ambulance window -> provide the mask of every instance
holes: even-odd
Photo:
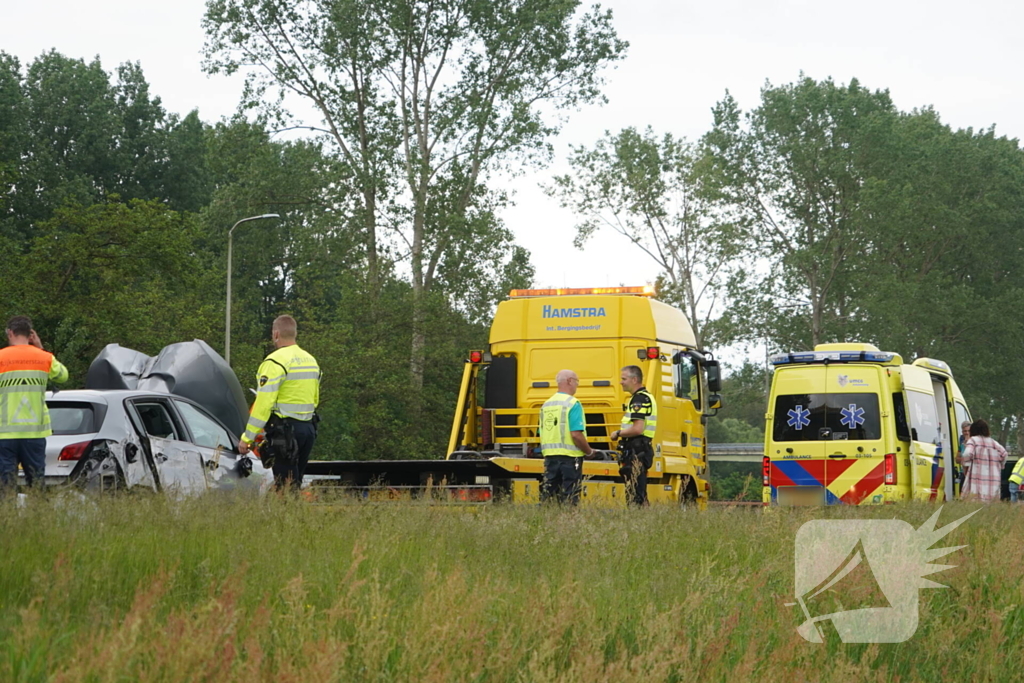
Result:
[[[911,436],[910,429],[907,418],[903,392],[896,392],[892,394],[896,432],[897,438],[903,441],[911,441]]]
[[[820,432],[826,425],[826,416],[825,411],[827,395],[821,394],[813,395],[781,395],[776,398],[774,417],[773,437],[775,441],[811,441],[818,440]]]
[[[881,438],[881,425],[877,395],[865,393],[838,393],[830,394],[790,395],[777,397],[774,415],[774,440],[779,441],[860,440],[876,440]]]
[[[915,391],[907,391],[909,414],[909,422],[911,429],[912,438],[917,441],[928,443],[937,443],[939,438],[938,423],[934,399],[933,395]]]
[[[955,431],[958,436],[958,440],[960,438],[961,430],[960,426],[965,422],[972,422],[972,421],[965,405],[959,402],[954,403],[956,419]]]

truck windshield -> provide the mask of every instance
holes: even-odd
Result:
[[[775,441],[865,440],[878,440],[881,436],[878,398],[876,394],[861,393],[832,393],[820,394],[780,395],[775,400],[773,436]]]

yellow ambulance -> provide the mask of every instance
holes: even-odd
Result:
[[[885,504],[908,500],[944,501],[959,496],[955,464],[960,422],[970,419],[970,412],[946,362],[925,357],[905,365],[901,356],[865,343],[818,344],[811,352],[782,353],[771,358],[774,369],[766,416],[765,451],[763,462],[763,504],[784,506]]]

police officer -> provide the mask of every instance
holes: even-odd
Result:
[[[657,423],[657,404],[653,396],[644,388],[642,370],[639,366],[632,365],[622,368],[620,376],[620,387],[632,396],[624,407],[625,412],[621,422],[621,428],[612,432],[611,439],[623,439],[620,443],[620,475],[624,478],[627,488],[627,500],[632,504],[643,506],[648,504],[647,487],[647,470],[652,466],[654,453],[652,443]]]
[[[556,376],[557,392],[542,405],[540,413],[540,429],[541,447],[544,458],[544,481],[541,498],[542,502],[555,498],[560,502],[567,502],[572,505],[578,505],[582,478],[582,460],[593,455],[594,451],[587,442],[585,431],[585,420],[582,404],[574,397],[580,381],[573,370],[562,370]]]
[[[52,434],[49,415],[45,402],[45,392],[48,379],[63,384],[68,378],[68,371],[53,355],[45,351],[30,319],[24,316],[14,316],[8,321],[6,331],[9,345],[0,351],[0,490],[16,485],[18,464],[23,468],[27,485],[31,485],[38,480],[41,484],[45,473],[45,451],[46,437]]]
[[[294,318],[283,314],[274,320],[271,336],[276,350],[267,356],[258,369],[257,376],[259,387],[246,429],[237,446],[242,455],[248,453],[258,432],[264,428],[266,440],[262,449],[270,449],[274,458],[272,466],[276,487],[280,489],[289,483],[295,490],[300,487],[316,435],[316,425],[318,418],[315,413],[319,400],[320,369],[314,357],[296,344],[297,324]]]

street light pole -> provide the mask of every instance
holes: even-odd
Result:
[[[262,219],[273,218],[280,218],[279,214],[265,214],[261,215],[244,218],[236,222],[231,228],[228,233],[227,274],[226,312],[225,319],[225,360],[230,366],[231,330],[232,277],[232,237],[234,229],[239,225],[246,222]]]

